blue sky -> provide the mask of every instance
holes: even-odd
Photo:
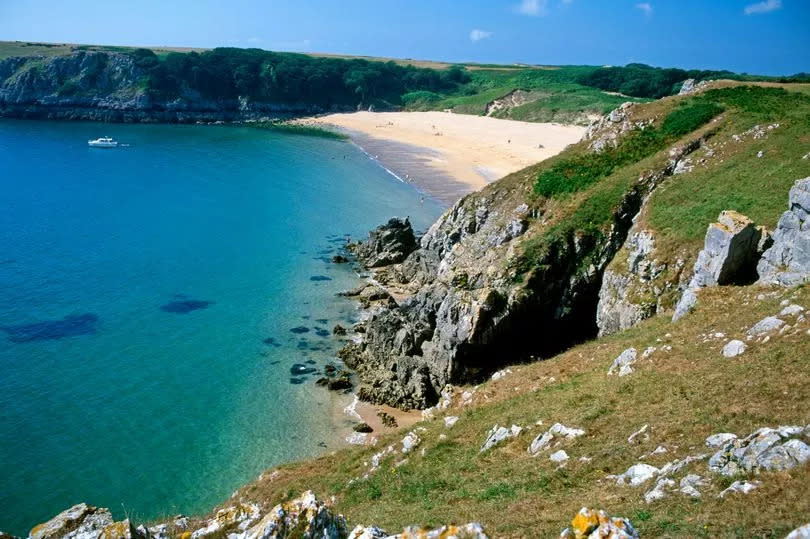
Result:
[[[764,74],[786,74],[810,70],[810,0],[520,0],[123,0],[0,0],[0,40],[19,40],[131,45],[230,46],[311,52],[324,52],[440,60],[509,63],[621,65],[633,61],[662,66],[727,69]]]

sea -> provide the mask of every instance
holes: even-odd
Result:
[[[128,515],[137,521],[207,511],[266,469],[287,461],[315,456],[338,446],[342,426],[333,410],[349,397],[334,395],[314,383],[326,363],[334,362],[339,341],[331,335],[334,324],[348,325],[359,320],[358,306],[336,293],[359,284],[360,277],[351,265],[330,262],[349,238],[357,239],[392,216],[409,216],[416,230],[424,230],[442,211],[441,204],[394,177],[350,142],[236,126],[147,125],[0,120],[0,530],[19,535],[77,502],[110,508],[117,519]],[[117,149],[89,149],[86,140],[109,134],[123,144]]]

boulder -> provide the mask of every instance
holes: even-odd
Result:
[[[710,471],[727,476],[732,476],[742,473],[757,473],[761,471],[783,471],[810,462],[810,447],[801,438],[810,438],[810,427],[792,426],[783,426],[776,428],[761,428],[744,438],[730,438],[709,460],[708,466]]]
[[[411,431],[401,440],[402,448],[402,453],[407,454],[420,445],[421,439],[415,431]]]
[[[89,539],[98,537],[104,528],[115,523],[108,508],[100,508],[81,503],[74,506],[60,513],[48,521],[34,527],[29,534],[29,539],[54,539],[58,538],[75,539]]]
[[[569,457],[566,451],[562,450],[558,450],[550,455],[549,458],[552,462],[559,464],[563,464],[569,460]]]
[[[721,212],[717,222],[709,225],[704,242],[704,247],[699,254],[695,264],[692,277],[681,299],[678,304],[672,321],[676,321],[693,309],[697,301],[695,292],[701,288],[729,284],[739,284],[752,280],[759,255],[758,247],[762,233],[748,217],[731,210]]]
[[[706,438],[705,445],[710,448],[715,449],[722,447],[731,442],[737,439],[737,435],[730,433],[717,433]]]
[[[796,181],[789,193],[789,208],[781,217],[773,234],[773,244],[763,255],[757,266],[760,282],[785,286],[793,286],[810,281],[810,177]]]
[[[642,484],[659,474],[660,470],[653,466],[641,463],[633,465],[625,472],[616,478],[618,485],[624,485],[637,486]]]
[[[744,342],[739,340],[735,340],[728,341],[723,348],[722,353],[724,357],[729,358],[735,357],[741,354],[746,350],[746,346]]]
[[[580,429],[567,427],[559,423],[556,423],[545,432],[537,436],[531,443],[528,449],[530,455],[535,456],[541,452],[552,447],[552,443],[556,440],[555,446],[561,440],[571,440],[576,438],[585,434],[585,431]]]
[[[351,249],[365,267],[374,268],[400,263],[412,252],[417,249],[417,242],[409,219],[395,218],[390,219],[386,224],[381,225],[369,233],[368,239],[350,246]]]
[[[520,434],[522,428],[513,424],[511,428],[500,427],[496,424],[488,433],[485,441],[480,450],[480,454],[486,451],[505,440],[516,437]]]
[[[701,497],[700,488],[706,486],[706,481],[700,476],[696,474],[689,474],[680,479],[679,490],[683,495],[695,498]]]
[[[457,421],[458,421],[459,417],[455,416],[446,416],[444,419],[445,427],[448,428],[454,426]]]
[[[733,482],[730,486],[719,493],[717,497],[722,498],[731,493],[736,493],[747,494],[756,489],[761,483],[758,481],[744,481],[738,480]]]
[[[747,331],[747,335],[753,337],[757,337],[779,329],[785,324],[782,320],[776,317],[770,316],[759,321]]]
[[[638,539],[638,534],[629,520],[622,517],[612,517],[603,510],[594,510],[583,507],[571,521],[571,526],[561,532],[560,539],[601,539]]]
[[[632,373],[633,371],[632,364],[637,360],[637,350],[631,347],[623,351],[612,363],[607,373],[609,375],[617,374],[621,377]]]
[[[318,501],[313,492],[307,491],[300,496],[292,500],[277,505],[263,518],[255,525],[238,534],[228,534],[229,539],[279,539],[293,536],[323,539],[342,539],[348,535],[348,530],[346,522],[342,515],[334,515],[326,504]]]
[[[787,535],[785,539],[810,539],[810,522],[792,531]]]

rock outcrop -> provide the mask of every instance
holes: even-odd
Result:
[[[203,122],[265,119],[281,114],[326,112],[320,107],[302,103],[254,103],[244,98],[220,100],[205,99],[196,91],[185,89],[179,98],[163,100],[152,96],[148,90],[147,73],[132,55],[112,51],[106,52],[77,50],[70,54],[53,56],[13,57],[0,60],[0,117],[35,118],[129,122]]]
[[[400,263],[417,248],[417,242],[409,219],[401,219],[395,217],[369,233],[368,239],[349,246],[350,249],[364,266],[368,268],[375,268]]]
[[[105,528],[112,525],[114,521],[109,509],[91,506],[85,503],[80,503],[58,514],[50,520],[35,527],[29,533],[30,539],[55,539],[59,538],[70,539],[88,539],[99,537]]]
[[[742,283],[754,280],[756,264],[759,257],[758,247],[762,233],[747,216],[728,210],[720,213],[717,222],[709,225],[704,242],[704,248],[700,252],[696,261],[691,279],[676,307],[673,321],[677,321],[693,309],[697,302],[696,292],[702,288],[728,284]]]
[[[562,531],[559,539],[600,539],[604,538],[617,539],[637,539],[639,535],[629,520],[621,517],[612,517],[603,510],[595,510],[583,507],[571,521],[571,526]]]
[[[710,459],[708,465],[710,471],[731,477],[741,473],[757,473],[761,471],[784,471],[810,461],[810,447],[802,440],[810,440],[810,426],[781,426],[776,428],[761,428],[743,439],[727,438],[720,448]]]
[[[545,239],[546,225],[539,210],[528,207],[525,194],[535,180],[533,175],[506,178],[458,201],[420,238],[419,247],[400,264],[383,267],[377,274],[378,281],[408,293],[396,306],[373,311],[365,326],[365,342],[353,345],[340,356],[356,370],[362,383],[358,389],[361,399],[406,408],[425,408],[435,403],[446,384],[479,382],[502,366],[507,357],[512,361],[554,354],[570,344],[597,334],[594,317],[604,270],[624,242],[635,217],[649,193],[676,169],[678,162],[701,145],[701,138],[672,149],[669,159],[659,169],[645,173],[617,199],[611,219],[597,231],[570,230]],[[619,111],[632,130],[649,124],[646,120],[628,119],[632,108],[628,106]],[[621,135],[624,124],[622,119],[613,130],[608,126],[593,131],[594,136]],[[527,255],[528,245],[543,240],[543,248]]]
[[[760,282],[778,284],[784,286],[793,286],[810,281],[810,177],[796,181],[789,193],[789,210],[782,215],[773,234],[773,244],[764,254],[757,267]]]

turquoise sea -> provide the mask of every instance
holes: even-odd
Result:
[[[349,233],[355,239],[393,215],[408,216],[421,231],[440,214],[441,206],[394,178],[348,142],[224,126],[126,125],[0,120],[0,530],[18,534],[81,500],[141,519],[208,510],[263,470],[281,462],[318,454],[335,445],[334,395],[314,385],[315,373],[332,357],[336,346],[330,328],[356,318],[356,306],[334,294],[358,283],[352,268],[328,262]],[[107,134],[131,146],[112,150],[90,149],[85,141]]]

